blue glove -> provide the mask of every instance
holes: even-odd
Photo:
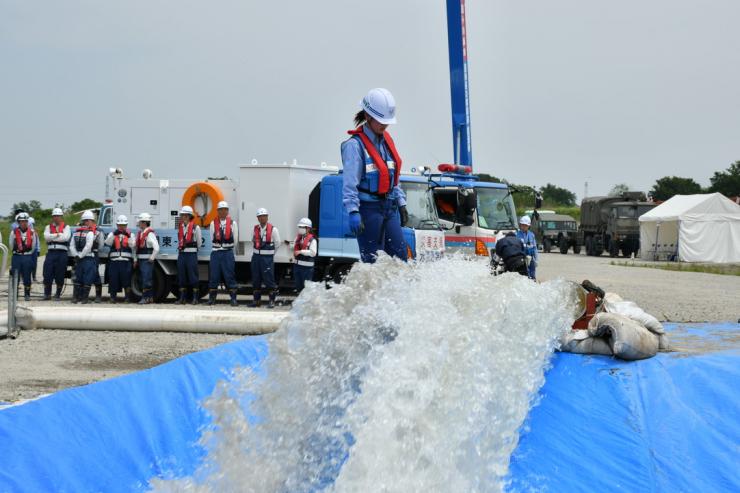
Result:
[[[362,224],[361,217],[359,212],[353,212],[349,214],[349,219],[350,229],[354,235],[359,235],[364,229],[364,225]]]

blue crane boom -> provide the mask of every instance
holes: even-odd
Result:
[[[472,167],[472,152],[470,126],[469,90],[468,82],[467,49],[465,15],[465,0],[447,0],[447,6],[448,42],[450,77],[454,163]]]

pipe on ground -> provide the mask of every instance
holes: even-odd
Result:
[[[89,330],[108,331],[212,333],[242,335],[256,335],[275,332],[288,313],[283,311],[243,311],[229,310],[141,309],[84,307],[51,307],[18,307],[16,313],[16,322],[19,327],[26,329]]]

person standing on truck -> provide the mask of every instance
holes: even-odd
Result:
[[[317,254],[317,241],[311,231],[312,225],[312,221],[308,218],[302,218],[298,223],[298,234],[295,240],[294,247],[294,254],[295,264],[294,269],[295,289],[298,294],[305,288],[305,281],[313,281],[314,264],[314,260]]]
[[[408,220],[405,195],[398,185],[402,162],[391,137],[386,130],[388,125],[396,123],[394,98],[388,90],[379,87],[370,90],[360,103],[360,110],[354,117],[356,128],[347,132],[352,136],[341,144],[341,152],[343,167],[343,203],[349,214],[350,229],[357,237],[362,262],[374,263],[379,250],[407,261],[407,248],[402,229]]]
[[[52,210],[52,222],[44,228],[43,234],[47,245],[47,251],[43,266],[44,300],[51,300],[52,283],[56,283],[56,289],[54,297],[55,302],[60,300],[63,287],[68,260],[69,243],[71,238],[71,231],[68,225],[65,226],[62,209],[57,207]]]
[[[528,277],[533,280],[536,280],[536,267],[538,259],[538,251],[536,239],[534,233],[528,229],[531,225],[531,220],[529,216],[525,215],[520,218],[519,225],[519,229],[516,233],[517,238],[520,239],[523,245],[525,254],[528,258]]]
[[[269,223],[268,211],[264,208],[259,208],[256,214],[259,223],[254,227],[253,238],[253,253],[251,261],[251,269],[253,292],[253,302],[248,305],[252,307],[259,307],[261,303],[261,288],[263,283],[268,291],[269,301],[268,308],[274,308],[277,291],[277,286],[274,275],[274,255],[280,244],[280,236],[278,228]]]
[[[209,266],[209,298],[208,305],[215,305],[218,287],[222,279],[229,292],[231,306],[238,306],[237,299],[237,285],[235,277],[235,267],[234,246],[238,244],[238,234],[237,223],[229,215],[229,204],[225,201],[220,201],[217,205],[218,216],[210,225],[210,233],[212,241],[212,247]]]
[[[9,247],[12,252],[11,271],[13,273],[17,272],[21,278],[24,285],[24,301],[30,301],[30,296],[32,281],[33,257],[36,251],[37,245],[39,240],[34,230],[30,227],[28,213],[22,212],[15,217],[18,227],[9,234]]]
[[[198,304],[199,296],[198,249],[202,241],[201,227],[195,224],[193,208],[185,204],[180,211],[180,223],[178,229],[178,250],[177,267],[179,291],[179,296],[178,304],[186,304],[188,300],[194,305]]]
[[[117,296],[121,289],[124,293],[124,302],[129,304],[131,293],[132,263],[136,253],[136,241],[132,233],[128,228],[128,218],[124,215],[119,215],[116,220],[116,230],[108,234],[103,244],[110,246],[108,268],[108,275],[110,302],[114,304],[117,303]]]
[[[136,251],[136,255],[133,268],[138,269],[141,282],[142,294],[139,304],[150,304],[154,302],[153,295],[153,275],[154,263],[159,252],[159,244],[155,232],[151,227],[151,215],[148,213],[141,213],[138,218],[139,233],[137,233],[135,245]]]
[[[74,286],[72,303],[78,303],[87,304],[89,300],[90,287],[95,283],[97,265],[96,258],[98,250],[98,246],[95,241],[97,229],[95,224],[93,211],[87,210],[81,216],[81,226],[78,227],[72,236],[70,244],[70,254],[75,260],[75,286]]]

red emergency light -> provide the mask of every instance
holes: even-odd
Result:
[[[446,172],[464,174],[469,174],[472,172],[472,168],[470,166],[466,166],[454,164],[439,164],[437,169],[441,172]]]

